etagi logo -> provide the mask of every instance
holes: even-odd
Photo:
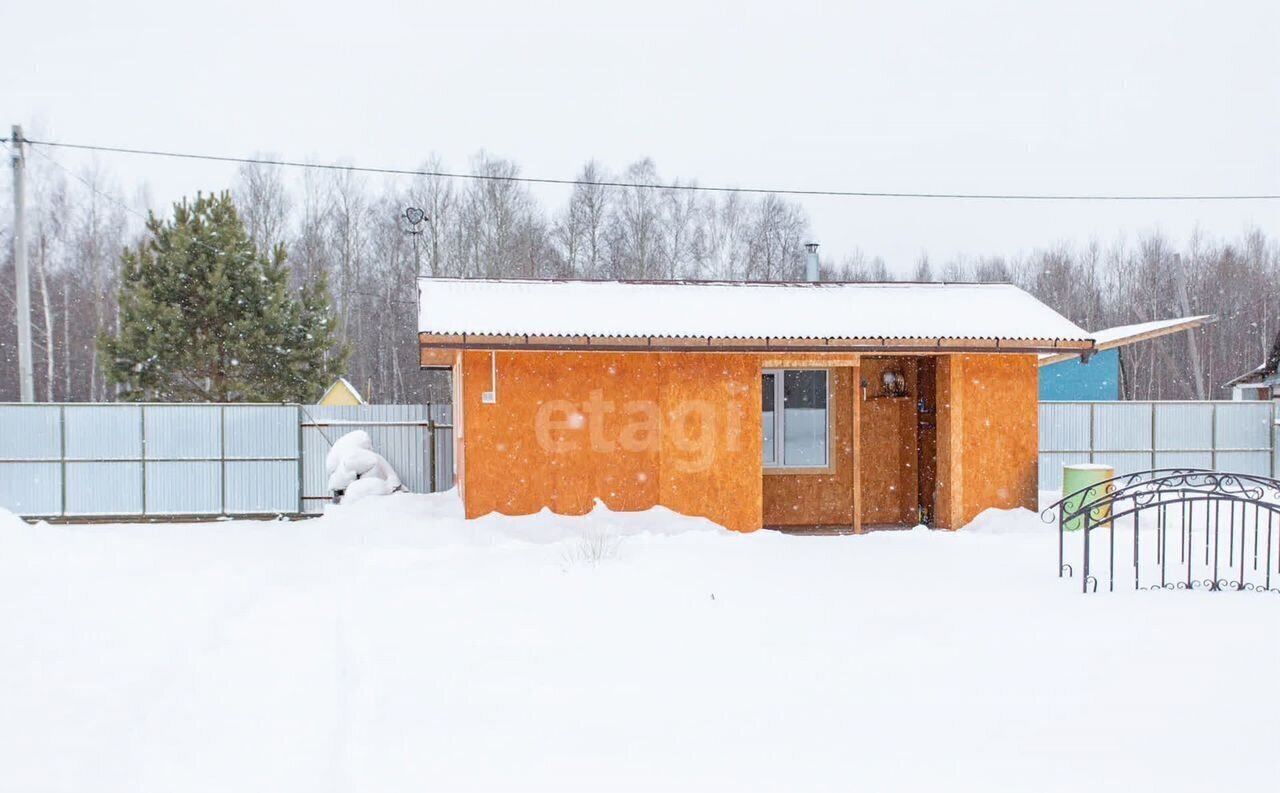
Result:
[[[602,390],[592,390],[585,402],[577,403],[563,398],[542,403],[535,417],[535,435],[540,448],[552,454],[638,452],[660,452],[665,441],[675,451],[674,464],[681,472],[702,472],[713,466],[718,451],[735,452],[740,448],[741,418],[738,411],[707,400],[693,399],[678,401],[664,413],[659,404],[652,400],[635,400],[619,403],[605,398]]]

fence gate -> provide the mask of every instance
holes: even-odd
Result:
[[[300,406],[303,450],[302,511],[313,514],[321,512],[332,497],[327,487],[328,477],[325,467],[325,458],[331,444],[347,432],[363,430],[369,433],[375,450],[389,462],[409,491],[421,493],[443,490],[453,486],[453,449],[450,405],[370,405],[343,407]]]

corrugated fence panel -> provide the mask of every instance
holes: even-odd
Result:
[[[1179,451],[1175,452],[1168,451],[1164,452],[1156,452],[1154,468],[1194,468],[1211,469],[1214,465],[1214,454],[1210,451]]]
[[[1117,476],[1152,469],[1154,465],[1152,452],[1146,451],[1140,452],[1104,450],[1094,452],[1092,462],[1110,466],[1114,469]]]
[[[1150,403],[1099,402],[1093,404],[1093,439],[1095,451],[1150,450],[1152,446],[1152,407]],[[1095,462],[1108,462],[1099,458],[1095,457]]]
[[[1214,408],[1212,404],[1194,403],[1164,403],[1155,405],[1155,448],[1159,450],[1182,451],[1211,450],[1214,445]]]
[[[1215,440],[1218,450],[1250,450],[1267,449],[1270,445],[1273,422],[1273,408],[1270,402],[1254,403],[1244,402],[1218,403],[1216,410]]]
[[[1089,453],[1069,452],[1041,452],[1039,460],[1039,490],[1060,490],[1062,486],[1063,472],[1063,465],[1089,463]]]
[[[1218,451],[1216,469],[1230,472],[1255,475],[1267,477],[1271,476],[1270,467],[1271,453],[1268,449],[1264,451]]]
[[[68,460],[139,460],[142,455],[142,407],[134,405],[109,404],[105,405],[88,404],[84,405],[65,405],[64,410],[66,441],[66,455]]]
[[[217,514],[221,513],[222,485],[219,460],[182,460],[178,461],[150,461],[145,464],[146,514]]]
[[[1063,464],[1086,461],[1079,455],[1066,453],[1081,450],[1087,453],[1088,461],[1113,465],[1119,475],[1152,468],[1186,467],[1273,476],[1280,470],[1280,434],[1273,403],[1217,402],[1045,402],[1040,405],[1040,487],[1045,490],[1060,489]],[[1092,450],[1087,439],[1079,448],[1081,415],[1092,414]]]
[[[62,511],[64,490],[68,515],[278,514],[299,512],[299,496],[307,495],[304,512],[320,511],[328,496],[324,459],[331,441],[354,429],[364,429],[410,490],[420,492],[453,486],[451,411],[450,405],[381,405],[329,408],[287,405],[187,405],[77,404],[61,406],[0,406],[0,450],[12,458],[0,457],[0,503],[23,514],[55,515]],[[431,431],[428,421],[447,425]],[[60,479],[65,466],[67,482]]]
[[[0,405],[0,460],[58,460],[61,456],[60,408],[56,406],[14,405]]]
[[[62,493],[61,466],[61,409],[57,406],[25,405],[0,405],[0,507],[16,514],[50,516],[60,514]]]
[[[221,415],[219,406],[195,405],[176,406],[145,406],[144,413],[146,436],[146,458],[151,459],[191,460],[195,459],[216,460],[221,457]]]
[[[81,516],[110,515],[141,515],[143,511],[142,478],[142,463],[138,461],[114,462],[84,462],[68,461],[66,465],[66,486],[67,498],[65,514]]]
[[[225,437],[224,446],[226,458],[266,459],[296,458],[299,452],[298,439],[298,420],[299,410],[296,406],[250,405],[228,405],[222,407]]]
[[[296,461],[257,461],[228,461],[224,463],[226,496],[225,511],[229,514],[296,514],[298,510],[298,465]]]
[[[59,462],[0,462],[0,507],[18,515],[41,516],[56,516],[60,514],[62,489],[61,466]]]
[[[300,411],[297,406],[231,405],[223,407],[224,446],[226,459],[223,466],[225,495],[223,509],[230,514],[260,514],[295,513],[299,511],[300,465],[299,429]]]
[[[1080,451],[1090,449],[1090,421],[1091,405],[1087,403],[1056,403],[1046,402],[1040,405],[1039,424],[1040,448],[1042,452]]]

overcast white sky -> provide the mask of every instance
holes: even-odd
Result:
[[[0,95],[4,124],[25,123],[29,134],[69,141],[241,155],[260,153],[379,166],[414,167],[433,150],[457,169],[479,148],[518,161],[525,175],[568,177],[592,157],[615,169],[648,154],[664,176],[725,185],[896,191],[1060,193],[1278,193],[1280,183],[1280,2],[1193,2],[1048,2],[666,2],[361,2],[150,4],[115,1],[78,4],[10,2],[0,16],[7,32]],[[1014,254],[1061,241],[1082,242],[1159,229],[1179,240],[1197,225],[1210,234],[1234,235],[1253,224],[1280,235],[1280,202],[1088,204],[805,198],[817,238],[831,257],[859,247],[903,272],[925,250],[936,263],[955,255]],[[234,167],[102,154],[99,159],[129,190],[145,180],[157,205],[187,193],[230,186]],[[557,207],[568,188],[538,191]],[[55,155],[68,166],[80,158],[65,151]]]

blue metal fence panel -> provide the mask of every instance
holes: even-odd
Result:
[[[149,461],[145,463],[146,514],[162,515],[218,515],[222,510],[222,486],[219,460],[176,460],[172,461]]]
[[[1172,451],[1206,451],[1214,449],[1214,403],[1203,403],[1170,402],[1154,404],[1154,444],[1156,449]]]
[[[143,515],[143,464],[139,461],[85,462],[81,461],[69,461],[65,464],[66,476],[66,502],[63,514],[70,516],[138,516]]]
[[[1095,451],[1152,450],[1152,413],[1153,407],[1151,403],[1097,402],[1092,404],[1093,414],[1093,447]]]
[[[71,404],[64,406],[64,416],[66,440],[66,459],[71,460],[139,460],[142,454],[143,427],[141,406],[124,404]]]
[[[229,514],[298,514],[298,465],[296,461],[254,460],[230,460],[224,463],[225,489],[224,511]]]
[[[58,460],[61,456],[61,408],[57,406],[29,405],[16,409],[0,405],[0,460]]]
[[[1070,464],[1089,463],[1089,454],[1085,452],[1041,452],[1039,459],[1039,490],[1061,490],[1063,475],[1063,466]]]
[[[1271,440],[1273,421],[1273,410],[1271,402],[1242,402],[1225,402],[1217,404],[1215,422],[1215,443],[1218,450],[1250,450],[1269,449]]]
[[[1040,488],[1048,491],[1061,488],[1061,466],[1068,463],[1091,462],[1113,465],[1118,475],[1159,467],[1192,467],[1273,476],[1280,470],[1280,436],[1273,403],[1227,402],[1043,402],[1040,407]],[[1081,431],[1082,425],[1089,428],[1088,434]]]
[[[226,405],[222,407],[225,436],[224,451],[227,458],[256,459],[296,458],[299,452],[298,433],[298,407],[291,405]]]
[[[222,456],[221,445],[220,407],[208,405],[186,405],[160,406],[152,405],[143,408],[146,440],[145,451],[148,460],[216,460]]]
[[[62,472],[60,462],[0,462],[0,507],[19,515],[54,516],[61,513],[62,486]]]

